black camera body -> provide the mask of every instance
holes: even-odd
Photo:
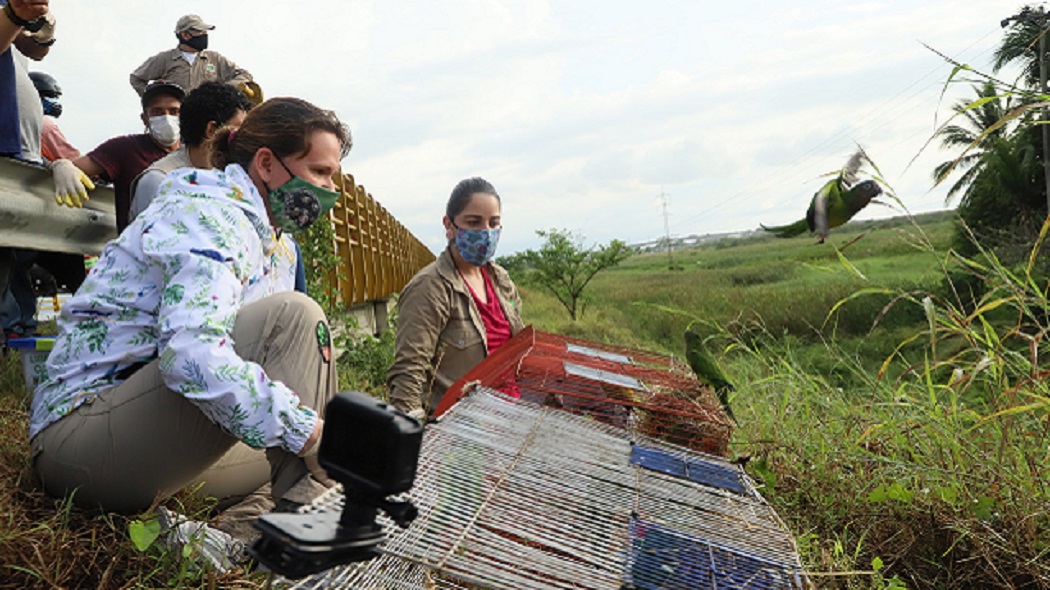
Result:
[[[324,430],[319,453],[319,462],[331,477],[346,487],[370,495],[389,496],[410,490],[414,480],[422,438],[423,427],[419,421],[393,409],[389,404],[361,393],[348,392],[338,394],[327,406]]]
[[[255,523],[263,536],[249,548],[249,553],[262,564],[285,577],[298,578],[342,564],[370,559],[378,554],[378,546],[386,537],[376,519],[380,508],[400,526],[405,527],[416,517],[417,509],[409,502],[388,500],[388,496],[408,491],[413,484],[422,441],[423,427],[421,422],[396,410],[387,403],[358,392],[341,392],[328,403],[318,460],[330,477],[343,485],[344,501],[342,513],[266,514]]]

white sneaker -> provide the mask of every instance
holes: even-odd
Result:
[[[191,520],[164,507],[159,507],[157,511],[161,529],[161,534],[167,547],[180,552],[183,559],[189,559],[198,566],[209,566],[222,574],[242,562],[246,556],[244,543],[234,538],[230,535],[203,522]]]

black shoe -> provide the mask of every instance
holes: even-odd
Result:
[[[298,513],[305,504],[282,498],[276,502],[276,505],[273,512],[278,513]]]

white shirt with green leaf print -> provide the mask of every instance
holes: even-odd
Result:
[[[294,286],[295,250],[275,240],[261,197],[243,168],[235,164],[222,171],[181,169],[169,174],[161,184],[157,199],[115,240],[109,242],[80,289],[61,309],[56,340],[47,363],[47,377],[35,390],[31,408],[29,437],[120,382],[122,370],[158,358],[166,386],[193,401],[212,421],[256,449],[277,446],[299,453],[318,418],[287,386],[269,379],[258,364],[246,361],[235,354],[231,334],[240,306],[274,293],[291,290]]]

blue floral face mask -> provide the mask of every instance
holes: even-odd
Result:
[[[467,262],[476,266],[482,266],[492,259],[495,254],[502,228],[490,229],[465,229],[452,225],[456,230],[454,243],[462,258]]]

